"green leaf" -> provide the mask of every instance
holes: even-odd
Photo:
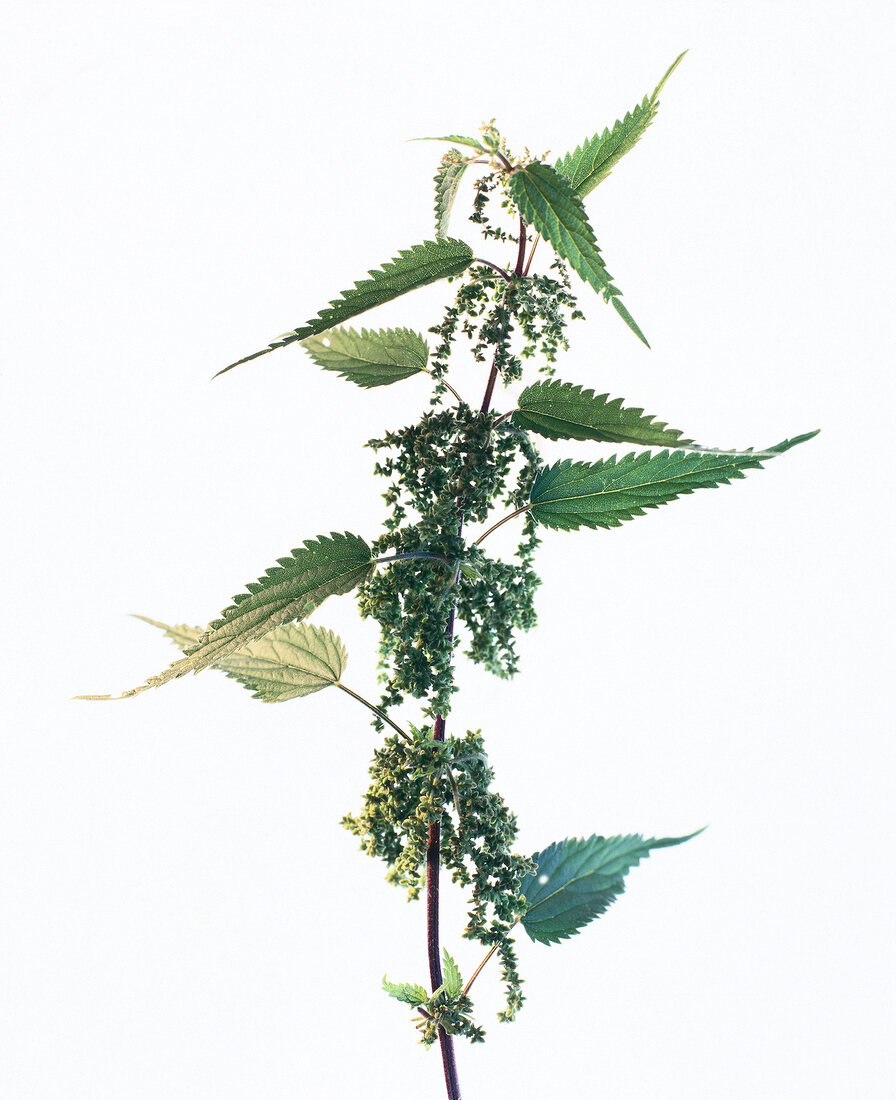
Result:
[[[451,212],[462,176],[469,162],[458,150],[449,150],[443,157],[434,179],[435,187],[435,230],[437,237],[442,238],[447,236]]]
[[[603,914],[609,906],[624,890],[624,876],[654,849],[676,846],[696,836],[696,832],[684,837],[646,840],[638,834],[607,838],[596,836],[585,839],[568,839],[554,844],[533,856],[537,870],[522,881],[521,890],[529,906],[520,921],[532,940],[547,944],[555,943],[572,936],[593,919]]]
[[[464,242],[453,239],[441,239],[437,241],[426,241],[407,250],[401,250],[391,262],[369,272],[370,278],[356,282],[353,288],[345,291],[326,308],[304,325],[281,336],[266,347],[224,368],[218,375],[288,344],[325,331],[368,310],[435,281],[462,273],[473,260],[472,250]]]
[[[343,377],[364,388],[388,385],[426,370],[429,348],[423,336],[406,328],[378,330],[361,329],[360,333],[351,328],[332,328],[322,335],[311,336],[302,341],[302,345],[316,363],[324,369],[337,372]]]
[[[606,442],[627,442],[646,445],[677,446],[692,444],[692,440],[681,438],[681,432],[645,414],[642,408],[623,408],[621,398],[609,400],[609,394],[595,395],[593,390],[555,380],[531,384],[520,395],[512,420],[517,425],[551,439],[565,438]]]
[[[218,665],[235,651],[262,637],[282,624],[303,619],[329,596],[348,592],[368,577],[374,568],[370,548],[358,535],[334,533],[330,536],[307,541],[265,572],[257,581],[247,585],[248,591],[233,596],[233,601],[186,651],[186,656],[158,675],[150,678],[144,684],[116,698],[129,698],[187,674]],[[108,699],[112,696],[81,696],[92,699]]]
[[[390,983],[384,975],[383,980],[383,989],[393,998],[415,1007],[425,1004],[429,999],[429,994],[425,988],[417,984],[403,983]]]
[[[573,153],[569,153],[556,162],[555,167],[560,174],[568,178],[572,188],[579,197],[583,198],[608,176],[617,162],[636,145],[655,117],[659,106],[659,95],[667,80],[686,54],[685,50],[672,64],[650,96],[643,99],[623,120],[615,122],[611,130],[606,129],[583,142]]]
[[[472,148],[479,152],[486,153],[489,151],[478,139],[455,135],[447,135],[449,136],[426,137],[411,139],[413,141],[440,141],[449,142],[453,144],[458,144]]]
[[[212,666],[243,685],[254,693],[253,697],[269,704],[309,695],[339,682],[347,663],[347,654],[341,640],[332,631],[306,623],[283,625],[251,643],[238,649]],[[195,644],[204,633],[202,629],[179,625],[173,627],[143,616],[136,617],[163,630],[167,636],[184,650]]]
[[[602,258],[581,200],[573,191],[567,181],[548,165],[540,162],[534,162],[512,172],[509,184],[511,195],[525,221],[534,227],[554,248],[558,255],[567,260],[583,280],[610,302],[631,330],[648,346],[647,340],[621,300],[621,292],[614,284]]]
[[[462,991],[463,983],[460,970],[452,957],[447,950],[443,947],[443,966],[444,988],[448,996],[452,997],[456,996]]]
[[[762,467],[761,459],[771,458],[813,437],[816,431],[783,442],[763,452],[669,452],[629,454],[619,459],[615,456],[597,463],[586,463],[563,460],[540,471],[530,492],[530,512],[540,524],[557,529],[572,530],[584,526],[592,528],[610,528],[620,526],[622,522],[645,514],[644,509],[657,507],[700,488],[714,487],[743,477],[743,470]]]

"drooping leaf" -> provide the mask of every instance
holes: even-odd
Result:
[[[608,394],[595,395],[593,390],[555,380],[534,383],[522,391],[518,400],[518,407],[512,417],[513,423],[553,440],[564,438],[664,446],[681,446],[691,444],[692,440],[681,438],[681,432],[645,414],[643,409],[623,407],[621,398],[610,400]]]
[[[338,683],[347,664],[347,653],[339,637],[329,630],[306,623],[281,625],[260,638],[234,651],[212,666],[224,672],[253,692],[253,697],[267,703],[279,702],[308,695]],[[159,628],[182,649],[187,649],[198,641],[204,632],[201,628],[192,628],[184,625],[170,626],[143,616],[135,616]]]
[[[186,656],[140,686],[124,693],[117,698],[129,698],[192,672],[198,672],[220,663],[236,650],[262,637],[279,625],[303,619],[329,596],[347,593],[369,576],[374,567],[370,547],[358,535],[333,533],[328,537],[305,541],[302,547],[293,550],[290,556],[282,558],[257,581],[246,586],[248,590],[233,597],[233,602],[186,651]],[[111,696],[82,696],[81,698],[103,699]]]
[[[435,188],[435,231],[438,238],[447,237],[451,212],[462,176],[469,162],[458,150],[451,149],[445,154],[434,178]]]
[[[698,834],[694,833],[683,837],[646,840],[637,834],[606,838],[595,836],[585,839],[569,839],[555,843],[532,857],[537,869],[522,881],[521,890],[529,906],[520,921],[532,940],[547,944],[556,943],[572,936],[593,919],[601,915],[624,890],[625,875],[653,850],[678,845]]]
[[[342,328],[337,327],[303,340],[302,345],[316,363],[324,369],[337,372],[343,377],[364,388],[388,385],[426,370],[429,348],[423,336],[406,328],[377,330]]]
[[[455,961],[446,948],[443,948],[443,967],[444,989],[451,998],[457,995],[462,991],[463,983],[460,971]]]
[[[647,340],[621,300],[621,293],[606,268],[582,202],[564,178],[548,164],[534,162],[512,172],[509,184],[511,194],[524,220],[535,228],[592,288],[602,295],[605,301],[610,302],[631,330],[648,346]]]
[[[413,1007],[417,1007],[426,1003],[430,996],[426,989],[420,985],[408,983],[390,983],[384,975],[383,980],[383,989],[390,996]]]
[[[469,147],[486,154],[488,151],[481,141],[475,138],[456,135],[448,135],[446,136],[431,136],[409,139],[413,141],[442,141]]]
[[[816,435],[817,430],[783,442],[763,452],[689,452],[683,451],[631,454],[594,463],[563,460],[543,469],[536,478],[530,494],[530,510],[535,519],[545,526],[568,531],[581,527],[608,528],[620,526],[622,522],[645,514],[645,509],[654,508],[700,488],[714,487],[744,477],[743,471],[762,467],[762,461],[782,453]]]
[[[370,278],[356,282],[353,288],[345,291],[326,308],[305,324],[283,335],[264,348],[224,368],[220,374],[286,345],[320,333],[405,293],[436,281],[462,273],[473,260],[472,250],[464,242],[453,239],[442,239],[435,241],[426,241],[407,250],[401,250],[394,259],[380,268],[369,271]]]
[[[585,140],[582,145],[558,160],[555,166],[558,172],[569,179],[571,187],[579,197],[583,198],[608,176],[617,162],[637,144],[655,117],[659,106],[659,95],[667,80],[686,54],[685,50],[672,64],[650,96],[645,96],[643,100],[612,127]]]

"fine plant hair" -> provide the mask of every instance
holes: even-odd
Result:
[[[660,92],[684,55],[679,56],[653,91],[620,120],[552,163],[528,153],[514,154],[491,121],[477,135],[418,139],[448,143],[435,175],[435,234],[405,249],[335,298],[315,316],[219,374],[294,343],[318,366],[362,388],[384,387],[425,372],[432,384],[429,406],[414,424],[391,426],[369,442],[388,511],[383,530],[374,537],[339,531],[304,540],[252,582],[205,628],[145,621],[162,630],[183,652],[168,668],[118,698],[131,697],[189,673],[217,668],[265,703],[283,702],[333,687],[365,708],[382,739],[370,765],[370,785],[357,807],[341,820],[367,854],[386,863],[386,881],[425,903],[428,980],[382,982],[385,993],[407,1006],[424,1045],[440,1044],[448,1100],[460,1098],[455,1038],[483,1041],[471,989],[492,956],[505,997],[499,1020],[512,1022],[525,1000],[514,940],[519,930],[545,946],[561,943],[601,914],[622,894],[626,874],[654,850],[681,844],[693,836],[646,838],[638,834],[558,839],[529,855],[516,850],[517,817],[497,791],[483,731],[448,731],[459,654],[504,679],[518,673],[517,638],[536,624],[535,599],[540,582],[534,564],[542,537],[584,528],[609,530],[699,489],[726,485],[817,434],[809,432],[758,451],[704,448],[642,409],[555,376],[570,322],[583,319],[576,294],[596,292],[644,346],[647,341],[604,262],[583,201],[638,142],[656,117]],[[340,638],[310,617],[328,597],[354,593],[360,614],[378,623],[381,696],[367,700],[342,681],[348,656]],[[345,322],[436,280],[451,286],[451,302],[426,334],[404,328],[356,329]],[[482,962],[465,979],[440,935],[438,906],[444,873],[469,896],[468,923],[457,933],[482,945]],[[542,438],[639,447],[583,461],[542,462],[537,445]],[[452,208],[464,175],[474,183],[471,222],[482,238],[475,248],[448,232]],[[517,532],[515,550],[491,554],[490,535],[506,524]]]

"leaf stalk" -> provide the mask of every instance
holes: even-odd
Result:
[[[489,535],[500,527],[505,523],[519,515],[527,511],[531,508],[531,504],[527,504],[518,508],[514,511],[505,516],[486,530],[483,534],[478,537],[472,545],[477,546]]]
[[[336,681],[334,685],[376,714],[379,718],[390,726],[409,743],[412,739],[409,734],[400,727],[380,708],[349,688],[340,681]]]

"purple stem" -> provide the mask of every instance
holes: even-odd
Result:
[[[427,947],[431,985],[434,992],[443,982],[441,961],[439,914],[440,839],[441,835],[440,820],[429,825],[427,840],[426,873]],[[453,1037],[439,1027],[438,1032],[443,1063],[448,1100],[462,1100],[458,1080]],[[496,365],[497,352],[496,348],[481,408],[482,413],[489,411],[498,370]],[[437,714],[434,725],[433,740],[445,742],[445,718]],[[452,602],[446,627],[449,640],[454,639],[455,606]],[[458,499],[458,537],[463,529],[463,516]],[[521,223],[521,240],[525,242],[525,226]]]
[[[525,255],[525,250],[527,241],[526,230],[526,224],[521,215],[520,217],[518,255],[514,273],[516,277],[521,277],[524,275]]]

